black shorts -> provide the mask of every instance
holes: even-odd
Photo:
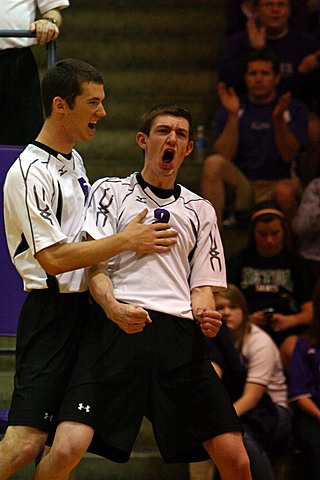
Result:
[[[236,413],[222,383],[210,364],[203,334],[195,322],[165,314],[151,311],[152,324],[147,324],[143,332],[131,335],[127,334],[105,316],[101,308],[94,304],[80,350],[79,359],[73,373],[59,416],[59,420],[79,421],[95,428],[95,435],[89,451],[117,462],[125,462],[129,460],[133,444],[138,434],[144,414],[151,421],[158,446],[165,462],[186,462],[203,460],[209,457],[202,446],[202,442],[222,433],[241,430]]]
[[[53,290],[44,289],[31,291],[27,297],[20,315],[17,334],[16,361],[16,370],[14,382],[14,389],[9,416],[9,425],[22,425],[34,427],[49,433],[53,428],[55,417],[59,409],[78,352],[80,340],[85,324],[88,319],[88,292],[61,294]]]

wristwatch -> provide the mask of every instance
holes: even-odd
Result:
[[[46,17],[41,19],[46,20],[58,26],[57,21],[56,19],[50,17]]]

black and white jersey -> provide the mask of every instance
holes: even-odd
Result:
[[[81,240],[81,229],[84,219],[89,190],[88,180],[81,156],[74,149],[68,158],[36,142],[27,146],[8,171],[4,187],[4,215],[7,240],[12,261],[23,279],[25,290],[46,288],[47,274],[34,257],[37,252],[58,242],[65,243],[75,242]],[[57,278],[62,293],[83,291],[87,289],[83,268],[78,270],[61,274]]]
[[[105,178],[98,181],[93,185],[83,230],[93,238],[98,239],[122,231],[133,218],[145,208],[149,211],[143,223],[161,222],[170,224],[172,228],[178,232],[177,243],[169,253],[143,255],[132,252],[126,252],[113,258],[109,263],[110,276],[113,282],[115,297],[121,301],[140,305],[146,308],[186,318],[193,319],[190,297],[190,289],[201,286],[212,286],[215,291],[226,288],[226,275],[223,249],[216,221],[216,215],[214,209],[210,203],[182,186],[177,185],[168,198],[163,198],[163,190],[151,189],[143,180],[140,174],[135,173],[125,179],[117,178]]]

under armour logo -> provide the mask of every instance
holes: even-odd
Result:
[[[44,417],[45,420],[49,420],[51,423],[53,419],[53,415],[48,415],[50,414],[46,412],[44,416]]]
[[[79,403],[78,410],[85,410],[88,414],[90,410],[90,406],[89,405],[85,406],[84,407],[83,403]]]
[[[57,171],[60,173],[60,177],[61,176],[67,173],[67,171],[65,167],[65,165],[64,165]]]

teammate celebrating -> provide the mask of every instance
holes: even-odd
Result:
[[[139,213],[122,233],[90,242],[79,242],[89,190],[88,180],[81,157],[73,148],[77,140],[88,141],[93,138],[97,123],[106,114],[103,106],[104,92],[102,77],[96,69],[86,63],[73,59],[64,59],[49,69],[43,80],[42,89],[46,120],[36,141],[25,149],[10,169],[5,182],[4,193],[4,212],[8,245],[12,259],[24,282],[25,289],[29,292],[21,313],[17,335],[17,355],[15,385],[9,417],[9,426],[0,446],[0,479],[4,480],[38,455],[54,423],[75,358],[83,328],[87,318],[88,294],[83,268],[129,250],[139,253],[167,253],[176,242],[175,233],[167,224],[141,225],[146,213],[142,205]]]
[[[39,464],[35,479],[66,480],[90,444],[90,451],[118,462],[128,461],[144,415],[150,419],[163,459],[167,462],[190,462],[211,457],[219,469],[222,480],[251,480],[248,456],[244,448],[237,417],[229,399],[207,356],[204,336],[215,337],[221,325],[221,315],[216,311],[212,292],[226,288],[224,256],[216,221],[215,211],[209,202],[176,183],[177,173],[184,159],[193,149],[191,116],[186,110],[176,105],[155,107],[145,114],[144,124],[135,139],[144,152],[144,165],[141,173],[135,173],[126,178],[104,178],[93,185],[84,231],[92,238],[98,241],[106,235],[113,235],[127,227],[143,204],[148,210],[146,221],[149,225],[167,222],[179,233],[176,247],[162,256],[156,253],[144,256],[129,252],[117,256],[108,264],[104,262],[89,268],[87,272],[91,292],[95,300],[74,371],[59,416],[59,422],[51,451]]]

